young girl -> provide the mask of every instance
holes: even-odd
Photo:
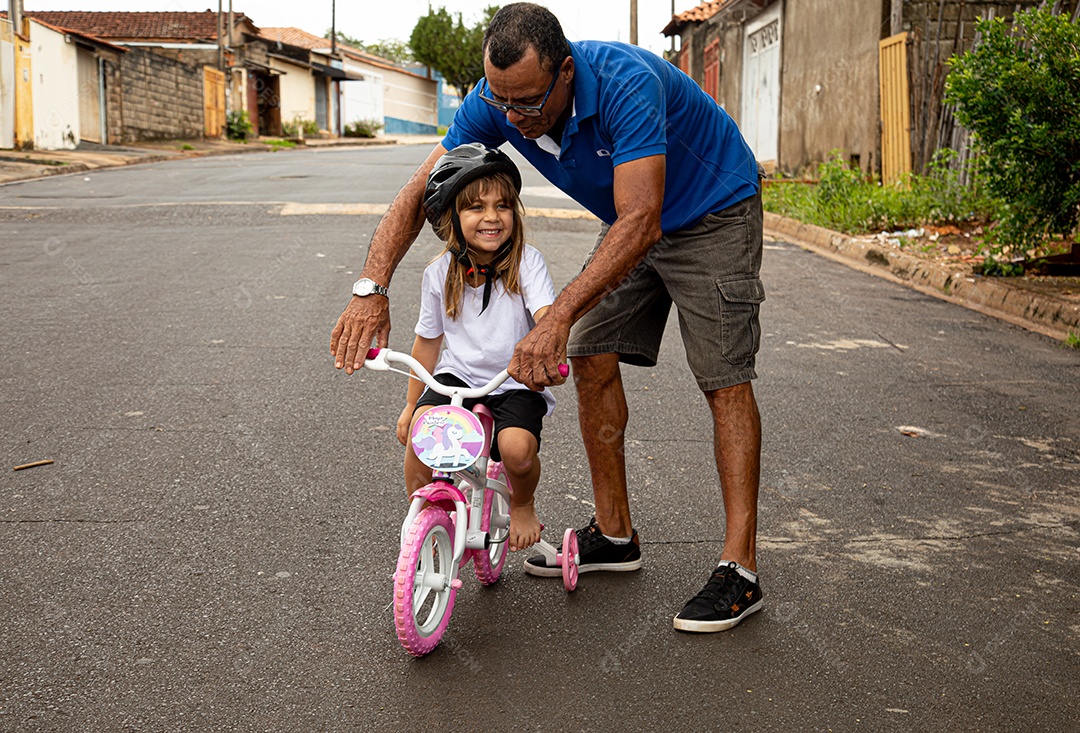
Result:
[[[424,202],[425,213],[436,234],[447,243],[446,251],[424,270],[420,311],[412,354],[442,384],[467,387],[481,387],[509,365],[516,343],[541,319],[556,296],[541,253],[524,242],[519,170],[510,158],[501,152],[476,144],[459,146],[439,158],[428,179]],[[502,460],[511,487],[509,547],[513,552],[538,542],[541,526],[533,505],[533,495],[540,476],[539,450],[542,419],[551,413],[556,403],[549,391],[533,392],[511,378],[492,394],[480,400],[465,400],[466,409],[481,401],[494,415],[495,438],[491,446],[492,460]],[[406,446],[415,420],[430,407],[449,403],[451,399],[424,389],[421,382],[411,379],[406,404],[397,423],[397,437]],[[431,472],[410,449],[405,455],[405,482],[410,493],[431,481]]]

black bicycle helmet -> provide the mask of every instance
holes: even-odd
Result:
[[[425,214],[437,235],[442,236],[439,227],[447,210],[452,212],[455,229],[460,229],[455,203],[457,195],[471,182],[481,177],[503,172],[509,176],[517,192],[521,190],[521,176],[516,164],[504,153],[496,149],[489,149],[478,143],[459,145],[438,159],[427,180],[423,204]],[[464,248],[458,254],[459,259],[465,257]],[[459,241],[463,239],[462,234],[457,231]]]

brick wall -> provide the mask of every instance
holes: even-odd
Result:
[[[203,72],[201,66],[192,66],[137,47],[131,47],[122,59],[120,71],[120,86],[122,90],[123,142],[156,139],[200,138],[203,133]]]
[[[123,136],[123,102],[121,72],[121,62],[117,60],[106,59],[104,65],[106,100],[107,144],[120,144],[124,141]]]

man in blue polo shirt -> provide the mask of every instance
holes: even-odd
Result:
[[[508,142],[554,184],[599,217],[603,223],[597,244],[580,273],[560,294],[543,320],[518,344],[510,374],[532,389],[562,383],[557,364],[570,357],[579,399],[579,418],[592,478],[596,514],[578,533],[581,572],[637,570],[641,565],[640,542],[630,520],[623,438],[628,416],[619,363],[654,366],[671,303],[676,305],[688,361],[713,415],[715,452],[727,525],[719,563],[702,590],[674,617],[675,629],[702,632],[727,630],[762,606],[755,551],[761,427],[751,383],[760,336],[758,310],[765,293],[758,275],[762,252],[760,186],[756,161],[733,121],[688,77],[657,56],[622,43],[567,42],[557,19],[547,9],[527,2],[504,6],[493,18],[484,38],[485,78],[468,94],[446,136],[400,192],[374,234],[362,276],[331,337],[336,368],[359,369],[368,344],[386,345],[390,315],[384,287],[423,224],[421,204],[426,177],[441,154],[463,143],[478,142],[493,148]],[[562,574],[539,555],[525,561],[525,572],[542,577]]]

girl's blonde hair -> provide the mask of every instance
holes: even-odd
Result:
[[[454,209],[459,212],[476,203],[486,193],[493,190],[514,210],[514,221],[507,251],[490,264],[494,265],[496,281],[502,283],[506,291],[513,294],[520,294],[520,264],[525,246],[524,227],[524,209],[518,192],[511,178],[506,173],[495,173],[471,181],[457,195],[454,202]],[[451,256],[444,287],[445,313],[452,319],[456,319],[461,312],[464,288],[468,280],[469,265],[463,265],[456,257]],[[436,233],[448,243],[443,252],[455,252],[468,247],[467,242],[458,242],[452,221],[452,212],[448,209],[443,215]]]

